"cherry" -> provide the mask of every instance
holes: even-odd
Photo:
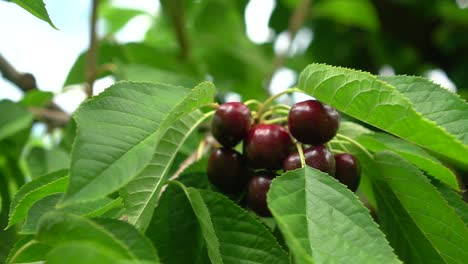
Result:
[[[275,175],[267,172],[260,172],[255,175],[248,183],[247,198],[247,202],[248,206],[260,216],[271,216],[271,213],[267,206],[267,193],[269,190],[271,182]]]
[[[294,138],[303,143],[317,145],[325,143],[330,140],[336,135],[340,121],[340,115],[335,109],[328,105],[324,104],[317,100],[309,100],[297,103],[291,108],[288,117],[288,124],[290,132]]]
[[[276,124],[259,124],[250,129],[247,139],[244,142],[244,153],[250,166],[254,168],[279,169],[281,166],[282,162],[287,155],[292,144],[292,142],[288,132],[281,126]]]
[[[358,160],[352,155],[348,153],[344,153],[340,154],[335,154],[334,158],[336,162],[336,171],[335,178],[343,184],[347,186],[350,190],[354,192],[357,190],[360,180],[360,165]]]
[[[249,108],[245,105],[241,103],[237,102],[229,102],[223,104],[219,106],[214,115],[212,120],[211,127],[211,131],[216,140],[225,147],[232,147],[239,143],[243,139],[247,136],[251,123],[251,113]]]
[[[242,155],[238,152],[232,149],[226,148],[218,148],[213,151],[210,156],[208,161],[207,172],[208,178],[210,182],[223,192],[230,194],[240,192],[245,186],[247,182],[245,163]]]
[[[304,150],[304,154],[305,162],[308,166],[315,168],[330,175],[335,175],[335,160],[332,153],[323,145],[312,147]],[[293,170],[301,167],[299,152],[294,152],[285,159],[283,163],[283,167],[284,171]]]

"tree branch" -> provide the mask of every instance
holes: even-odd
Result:
[[[0,71],[3,77],[11,82],[21,89],[23,91],[28,91],[36,88],[37,86],[35,78],[32,74],[28,73],[24,73],[18,72],[0,53]]]
[[[37,89],[37,85],[35,79],[33,75],[29,73],[22,73],[15,69],[4,57],[0,55],[0,71],[4,78],[13,83],[25,93],[29,91]],[[55,104],[52,102],[45,108],[29,108],[29,111],[34,115],[35,119],[43,121],[50,125],[55,127],[59,126],[60,127],[65,126],[68,122],[70,118],[68,114],[64,112]]]
[[[272,80],[274,74],[286,61],[290,52],[292,45],[292,43],[298,31],[302,26],[306,18],[308,13],[310,12],[311,0],[301,0],[296,7],[289,21],[288,27],[289,39],[289,43],[286,52],[277,54],[273,61],[273,66],[271,71],[267,79],[265,89],[268,90]]]
[[[46,123],[51,125],[54,127],[63,127],[69,122],[70,118],[70,116],[66,113],[60,110],[56,110],[48,108],[39,108],[31,107],[30,106],[29,111],[34,115],[35,119],[46,122]]]
[[[86,79],[87,86],[86,88],[86,92],[89,98],[93,95],[93,86],[97,76],[97,64],[96,66],[97,60],[97,36],[96,31],[97,13],[99,2],[99,0],[92,0],[92,6],[90,24],[90,41],[87,58]]]
[[[169,7],[172,23],[174,27],[174,31],[179,44],[180,51],[180,55],[181,59],[186,60],[190,57],[190,46],[187,34],[185,27],[185,17],[183,0],[174,0],[169,3]]]

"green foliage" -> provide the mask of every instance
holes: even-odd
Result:
[[[34,203],[46,196],[52,194],[57,193],[64,192],[68,184],[68,170],[62,170],[55,172],[51,173],[38,178],[22,186],[15,196],[12,202],[10,208],[9,221],[8,228],[25,218],[29,210]]]
[[[154,215],[147,234],[159,250],[162,263],[206,263],[210,261],[214,263],[288,263],[287,255],[281,248],[267,228],[247,212],[240,208],[227,198],[214,192],[187,187],[179,183],[177,184],[169,185],[161,198],[160,203]],[[194,240],[195,244],[186,242]]]
[[[51,212],[43,216],[40,221],[37,231],[36,240],[51,247],[53,252],[56,250],[63,250],[62,247],[70,245],[70,243],[91,243],[104,252],[108,252],[115,256],[123,259],[136,260],[158,261],[157,253],[148,240],[131,226],[123,222],[110,219],[105,219],[93,221],[78,216],[60,212]]]
[[[81,202],[92,200],[111,193],[122,187],[143,171],[156,147],[162,140],[163,135],[177,119],[201,106],[211,102],[214,90],[212,85],[208,83],[203,83],[191,90],[180,87],[159,84],[139,83],[118,83],[80,107],[75,116],[78,128],[71,159],[70,178],[70,183],[64,198],[64,203]],[[120,171],[124,169],[124,174]]]
[[[444,166],[441,162],[421,148],[408,142],[384,133],[373,133],[360,136],[357,139],[362,145],[373,152],[377,152],[385,150],[390,150],[400,155],[433,177],[458,190],[459,188],[456,176],[451,170]]]
[[[31,149],[26,158],[28,166],[29,171],[33,178],[37,177],[59,170],[64,169],[68,169],[70,161],[68,152],[62,149],[58,148],[51,149],[49,150],[41,148],[36,147]]]
[[[208,0],[160,0],[160,11],[150,15],[146,10],[122,8],[113,1],[100,0],[97,19],[105,28],[97,40],[96,77],[111,76],[117,83],[81,104],[66,127],[59,127],[36,109],[54,112],[53,94],[35,89],[27,92],[19,102],[0,100],[0,262],[13,263],[175,263],[444,263],[464,263],[468,257],[468,205],[465,192],[468,163],[468,104],[462,99],[468,85],[466,55],[468,15],[451,0],[422,1],[314,0],[308,9],[297,10],[300,0],[277,0],[269,23],[273,31],[266,43],[255,43],[246,36],[245,8],[250,1]],[[267,83],[272,74],[283,66],[295,73],[301,72],[297,87],[287,92],[301,91],[337,108],[343,116],[337,136],[325,145],[334,153],[350,152],[359,160],[361,171],[359,188],[354,194],[332,177],[309,167],[287,172],[278,170],[266,198],[273,217],[258,217],[250,209],[252,192],[223,195],[207,178],[208,154],[220,145],[212,139],[209,122],[217,106],[213,101],[224,102],[226,93],[235,92],[248,104],[257,122],[264,117],[270,122],[285,125],[288,106],[275,104],[275,96],[264,102],[268,95]],[[390,65],[397,73],[424,75],[428,69],[441,68],[457,86],[459,96],[424,78],[404,75],[376,76],[383,65]],[[153,21],[142,42],[120,43],[114,36],[136,16],[147,16]],[[77,58],[66,77],[64,86],[87,83],[87,59],[92,52],[85,50]],[[313,34],[310,45],[298,34],[286,57],[275,53],[279,38],[292,29]],[[42,1],[14,0],[17,4],[53,26]],[[40,136],[32,126],[38,123],[48,128]],[[261,115],[260,108],[273,115]],[[281,103],[291,104],[290,97]],[[235,149],[242,152],[241,143]]]
[[[377,32],[379,28],[379,22],[376,10],[375,9],[370,0],[356,0],[352,1],[340,0],[332,0],[330,1],[321,1],[316,4],[313,11],[317,18],[326,18],[333,19],[341,23],[359,27],[373,32]]]
[[[448,115],[438,115],[439,109],[434,109],[426,105],[416,107],[406,95],[390,84],[382,81],[367,73],[326,65],[314,64],[307,67],[301,74],[298,86],[307,93],[349,115],[362,121],[432,150],[463,164],[468,167],[468,162],[464,157],[468,156],[468,146],[460,141],[453,133],[435,125],[437,121],[444,123],[449,119]],[[464,107],[460,110],[468,117],[468,112]],[[442,114],[449,110],[441,108]],[[456,97],[445,97],[451,101]],[[429,94],[431,90],[426,90],[424,94]],[[437,86],[430,89],[443,89]],[[466,119],[460,122],[466,123]]]
[[[172,125],[162,137],[161,142],[157,145],[150,163],[144,168],[142,172],[131,181],[127,185],[122,191],[122,195],[126,205],[126,213],[129,218],[129,222],[136,225],[139,229],[144,230],[147,228],[154,208],[151,206],[156,202],[162,188],[171,175],[169,175],[171,165],[179,149],[190,134],[207,116],[202,114],[198,111],[195,111],[174,122]]]
[[[398,255],[407,263],[462,263],[468,256],[465,246],[468,242],[468,230],[463,222],[429,181],[418,169],[394,153],[385,151],[377,154],[375,158],[381,177],[375,177],[374,181],[379,209],[379,218],[381,226]]]
[[[14,135],[27,128],[31,125],[32,121],[32,114],[23,106],[12,102],[7,100],[2,100],[0,103],[0,113],[3,113],[0,116],[0,141]]]
[[[353,263],[400,263],[377,226],[373,221],[368,212],[352,193],[328,175],[310,167],[306,167],[286,173],[273,181],[268,197],[268,204],[284,236],[295,259],[299,263],[342,263],[346,262]]]
[[[54,96],[52,92],[41,91],[37,90],[31,90],[24,94],[24,95],[21,101],[22,104],[29,107],[44,107],[48,105],[52,100]]]
[[[42,20],[46,22],[51,26],[56,29],[58,29],[53,23],[50,18],[46,9],[45,6],[44,2],[41,0],[13,0],[16,4],[20,6],[33,15]]]

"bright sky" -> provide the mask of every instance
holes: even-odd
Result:
[[[0,53],[20,71],[33,73],[41,90],[54,91],[57,95],[54,101],[71,113],[85,97],[83,92],[79,89],[70,88],[63,92],[62,85],[70,69],[77,57],[88,45],[88,24],[91,0],[85,1],[70,1],[44,0],[50,16],[54,24],[61,30],[56,30],[27,12],[15,4],[0,0],[0,23],[4,26],[0,26]],[[276,4],[275,0],[251,0],[246,10],[247,35],[256,43],[260,43],[274,39],[275,33],[267,27],[269,17]],[[140,40],[151,22],[151,17],[140,16],[131,21],[116,37],[120,42],[136,41]],[[287,88],[295,83],[297,76],[296,72],[286,68],[282,68],[275,74],[270,90],[275,93]],[[156,14],[160,8],[158,1],[140,0],[113,0],[115,4],[125,7],[140,8],[152,14]],[[301,29],[293,42],[290,54],[299,54],[305,51],[313,39],[313,32],[309,29]],[[0,77],[0,99],[7,98],[17,101],[21,98],[21,92],[14,86]],[[455,85],[449,80],[444,72],[438,69],[427,72],[428,77],[455,91]],[[280,33],[274,44],[275,52],[284,52],[290,41],[290,37],[284,33]],[[112,79],[106,79],[96,82],[96,91],[101,91],[112,83]],[[391,66],[383,66],[383,72],[393,72]],[[298,96],[297,100],[306,99]],[[464,3],[468,0],[457,0]]]

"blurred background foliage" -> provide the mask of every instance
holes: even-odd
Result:
[[[169,0],[153,1],[160,7],[158,12],[152,13],[142,9],[123,7],[110,0],[100,0],[97,11],[99,28],[97,58],[97,79],[107,78],[111,82],[122,80],[160,82],[191,87],[204,80],[213,81],[219,90],[218,100],[261,99],[294,85],[300,72],[310,63],[318,62],[368,71],[374,74],[390,74],[427,75],[435,71],[446,80],[445,86],[457,91],[466,101],[468,94],[468,0],[246,0]],[[55,104],[64,105],[71,101],[61,102],[50,92],[22,87],[24,94],[20,102],[0,101],[0,184],[1,203],[0,226],[3,230],[8,217],[8,208],[11,198],[19,187],[29,180],[55,170],[68,167],[75,126],[69,115],[51,115],[52,111],[63,111]],[[63,84],[64,91],[77,87],[83,91],[87,80],[87,49],[74,62]],[[133,42],[120,42],[116,36],[133,20],[142,16],[150,18],[151,24],[141,41]],[[14,230],[0,231],[0,261],[4,258],[15,236]],[[177,159],[182,161],[196,146],[200,136],[194,135]],[[250,29],[257,23],[266,23],[267,33],[260,36]],[[21,21],[3,21],[4,25]],[[74,10],[63,10],[64,15]]]
[[[269,78],[279,67],[273,63],[275,56],[285,52],[288,58],[282,66],[298,74],[307,64],[318,62],[364,70],[376,74],[386,69],[396,74],[425,75],[429,70],[439,69],[445,72],[466,99],[468,84],[468,9],[463,9],[453,0],[320,0],[310,1],[303,23],[292,39],[288,31],[291,19],[301,0],[283,0],[273,1],[274,7],[269,21],[270,35],[267,39],[253,42],[246,33],[246,9],[249,1],[207,0],[193,1],[161,0],[162,12],[153,17],[153,22],[142,42],[119,44],[112,37],[133,18],[139,15],[149,15],[140,10],[124,9],[112,5],[112,1],[102,1],[99,14],[106,26],[99,50],[99,64],[112,67],[104,67],[100,77],[111,74],[119,80],[139,80],[172,82],[182,85],[191,85],[207,78],[213,80],[220,91],[233,91],[240,94],[244,99],[265,97]],[[85,52],[76,62],[67,78],[65,85],[84,82]],[[258,6],[262,1],[250,1]]]

